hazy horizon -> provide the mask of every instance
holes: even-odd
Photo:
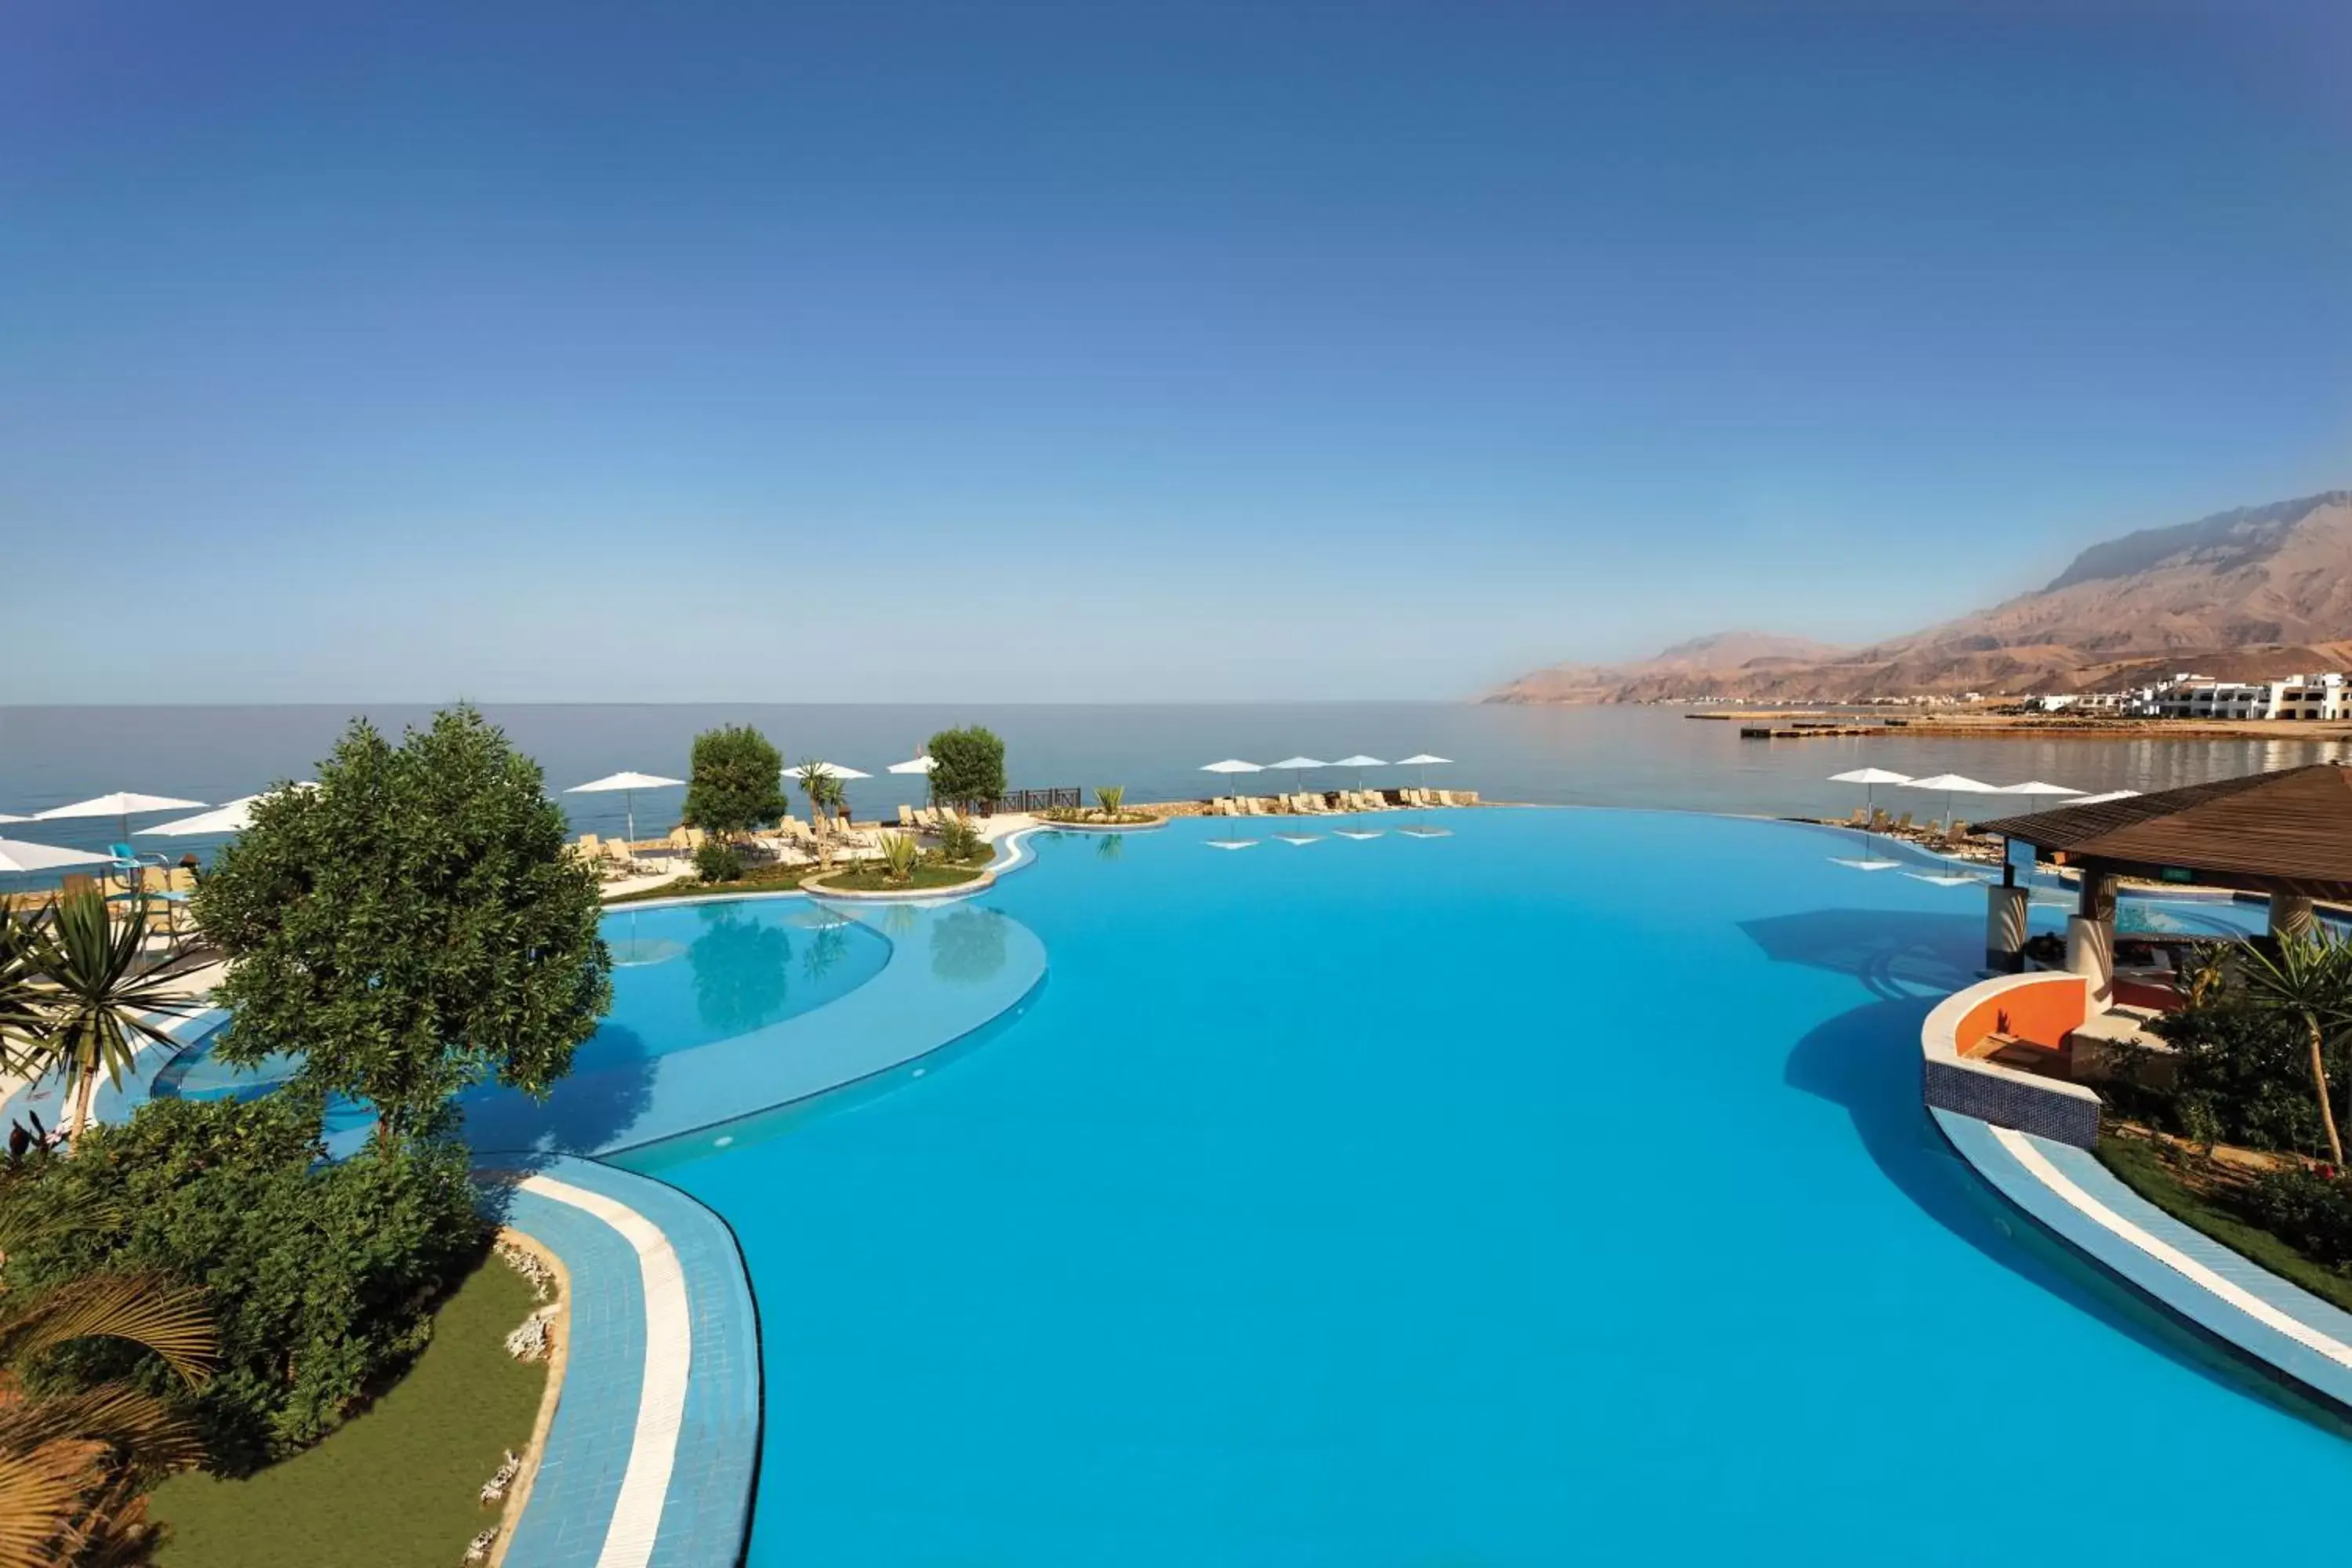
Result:
[[[847,703],[1458,700],[1539,664],[1636,658],[1692,637],[1746,627],[1859,644],[2036,588],[2099,539],[2339,487],[2351,442],[2352,252],[2351,7],[2318,3],[1632,5],[1555,8],[1293,5],[609,8],[429,3],[355,16],[279,4],[31,3],[12,12],[0,103],[0,548],[17,619],[0,701],[28,704],[772,701]]]

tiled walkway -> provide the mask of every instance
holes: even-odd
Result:
[[[747,1275],[731,1234],[714,1214],[666,1184],[581,1159],[541,1156],[511,1184],[493,1188],[506,1221],[560,1257],[571,1279],[570,1334],[563,1386],[542,1459],[506,1559],[509,1568],[712,1568],[739,1561],[749,1524],[762,1410],[756,1318]]]
[[[2087,1151],[1997,1127],[1948,1110],[1931,1113],[1953,1146],[1993,1187],[2042,1225],[2174,1311],[2339,1407],[2352,1410],[2352,1316],[2283,1279],[2155,1207],[2122,1183]]]

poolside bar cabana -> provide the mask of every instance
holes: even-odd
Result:
[[[1979,831],[2005,836],[2011,847],[2002,883],[1989,890],[1987,966],[2012,973],[2021,970],[2028,889],[2017,884],[2018,846],[2032,846],[2036,862],[2074,868],[2081,875],[2076,910],[2067,922],[2067,968],[2090,979],[2095,998],[2105,1000],[2112,986],[2116,886],[2120,877],[2264,894],[2273,934],[2303,932],[2314,920],[2314,900],[2352,901],[2352,766],[2321,763],[2067,807],[1984,822]]]

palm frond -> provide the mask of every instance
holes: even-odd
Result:
[[[190,1384],[202,1383],[218,1354],[218,1336],[204,1291],[149,1275],[101,1272],[77,1279],[45,1291],[31,1300],[0,1310],[0,1342],[10,1361],[80,1338],[107,1337],[123,1340],[152,1352]]]
[[[57,1550],[89,1493],[102,1483],[108,1452],[104,1443],[82,1440],[62,1440],[25,1447],[0,1444],[0,1568],[47,1568],[65,1560]]]
[[[66,1441],[89,1441],[120,1450],[133,1465],[151,1472],[181,1470],[203,1460],[204,1448],[194,1425],[157,1396],[123,1384],[104,1384],[85,1391],[16,1400],[0,1407],[0,1451],[18,1452]]]

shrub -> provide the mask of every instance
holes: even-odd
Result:
[[[941,858],[951,863],[963,864],[985,858],[993,852],[970,821],[959,814],[950,814],[942,819],[936,835],[939,853]]]
[[[214,999],[232,1012],[217,1054],[231,1065],[252,1065],[278,1052],[302,1054],[301,1079],[314,1091],[367,1100],[378,1110],[380,1139],[433,1135],[448,1124],[455,1095],[487,1078],[538,1094],[562,1075],[610,1003],[609,956],[600,938],[597,871],[567,852],[565,819],[544,790],[541,770],[470,709],[458,708],[394,746],[364,721],[355,721],[319,771],[316,791],[279,790],[254,805],[251,826],[221,851],[194,905],[202,930],[233,962]]]
[[[782,763],[780,752],[755,727],[729,726],[700,732],[693,743],[688,792],[683,809],[683,821],[714,834],[733,835],[747,832],[782,815],[788,809],[782,784]]]
[[[2127,1108],[2168,1130],[2205,1142],[2219,1142],[2253,1148],[2324,1153],[2325,1139],[2313,1097],[2307,1040],[2293,1021],[2248,1005],[2242,993],[2223,988],[2210,994],[2204,1004],[2158,1016],[2150,1027],[2178,1051],[2178,1087],[2169,1098],[2144,1092]]]
[[[36,1376],[58,1382],[122,1376],[185,1411],[202,1432],[214,1470],[240,1475],[317,1441],[380,1389],[428,1340],[432,1307],[480,1258],[488,1241],[460,1148],[442,1142],[369,1148],[341,1164],[320,1163],[316,1100],[286,1092],[251,1101],[154,1100],[125,1124],[90,1128],[72,1158],[36,1156],[7,1179],[30,1203],[80,1216],[78,1224],[49,1227],[7,1257],[4,1275],[9,1289],[37,1289],[102,1269],[150,1271],[205,1289],[220,1330],[221,1363],[210,1382],[192,1391],[152,1356],[116,1341],[87,1341],[46,1357]]]
[[[1125,786],[1114,785],[1098,788],[1095,794],[1103,815],[1115,818],[1122,813]]]
[[[994,800],[1005,795],[1004,749],[1002,741],[986,728],[971,727],[940,731],[930,738],[928,749],[935,763],[930,777],[932,793],[940,800],[956,802]]]
[[[2298,1168],[2267,1173],[2246,1188],[2239,1201],[2248,1218],[2313,1259],[2340,1271],[2352,1260],[2352,1180]]]
[[[706,884],[739,880],[744,875],[744,865],[740,855],[733,845],[710,839],[697,848],[693,858],[698,877]]]
[[[904,882],[910,879],[919,858],[919,847],[914,837],[907,833],[890,832],[880,835],[879,847],[884,865],[891,880]]]

